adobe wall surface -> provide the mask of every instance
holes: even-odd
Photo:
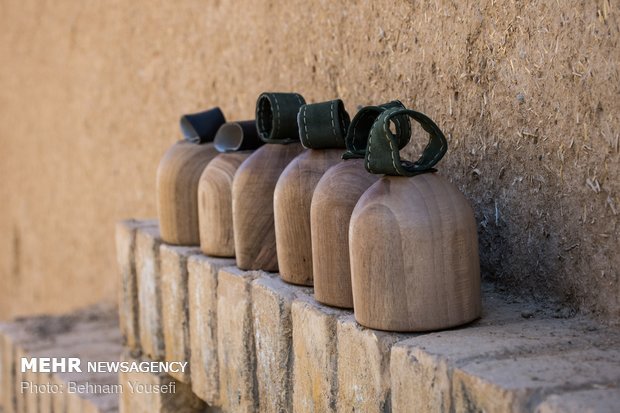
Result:
[[[619,194],[620,61],[618,9],[605,0],[589,2],[501,1],[465,2],[392,0],[333,2],[315,0],[279,2],[266,0],[216,1],[108,1],[104,2],[11,0],[0,2],[0,281],[0,318],[32,312],[57,312],[116,296],[117,281],[114,251],[114,222],[124,217],[155,217],[155,172],[160,155],[178,137],[178,115],[219,104],[229,119],[252,118],[256,96],[264,90],[299,91],[311,102],[341,97],[353,115],[358,106],[397,98],[434,118],[449,138],[450,150],[439,166],[473,202],[478,220],[484,276],[511,291],[542,296],[551,295],[614,322],[620,318]]]

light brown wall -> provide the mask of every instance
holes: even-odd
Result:
[[[352,115],[358,106],[398,98],[433,117],[449,137],[450,151],[440,166],[441,172],[451,177],[474,203],[479,224],[484,276],[513,291],[544,295],[549,294],[615,321],[620,318],[619,190],[620,79],[618,9],[606,0],[577,2],[519,1],[413,1],[393,0],[336,2],[316,0],[170,1],[135,0],[75,1],[8,0],[0,2],[0,277],[0,318],[27,313],[62,310],[114,296],[117,282],[113,242],[113,223],[120,218],[155,216],[154,177],[159,156],[179,135],[176,118],[182,113],[220,105],[230,119],[252,118],[255,100],[261,90],[300,91],[310,102],[342,97]]]

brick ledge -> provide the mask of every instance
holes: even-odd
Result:
[[[123,245],[136,245],[135,249],[122,255],[143,262],[129,278],[136,277],[140,289],[141,268],[185,268],[178,288],[189,293],[188,306],[177,303],[176,320],[156,326],[155,335],[148,340],[178,335],[178,331],[165,331],[189,324],[189,344],[175,354],[190,354],[192,374],[189,383],[197,394],[211,404],[227,411],[417,411],[559,412],[585,406],[595,411],[610,411],[608,406],[620,406],[620,330],[600,325],[584,316],[571,316],[560,309],[502,295],[489,285],[484,286],[484,315],[480,320],[461,328],[426,334],[394,334],[363,328],[354,321],[352,313],[318,304],[312,297],[312,289],[285,284],[275,274],[241,271],[229,261],[207,257],[191,250],[163,245],[152,227],[143,230],[140,222],[133,221],[130,225],[121,225],[122,236],[151,239],[142,250],[139,243],[124,240]],[[158,309],[139,299],[122,305],[141,314]],[[153,280],[165,279],[171,274],[149,274]],[[140,325],[121,328],[125,331],[141,330]],[[122,297],[143,296],[139,291]],[[122,268],[132,268],[131,263],[121,263]],[[140,318],[155,319],[159,317],[145,315]],[[164,296],[164,303],[175,299]],[[192,341],[193,336],[205,338]]]

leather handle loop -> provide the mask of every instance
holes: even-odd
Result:
[[[230,152],[250,150],[254,150],[265,143],[259,139],[255,120],[245,120],[247,121],[228,122],[221,126],[217,132],[213,141],[214,147],[220,152]]]
[[[409,109],[399,108],[392,108],[381,113],[373,124],[369,137],[365,161],[366,168],[370,173],[379,174],[409,176],[436,171],[432,167],[439,162],[447,151],[447,141],[443,133],[439,128],[430,118],[423,114]],[[414,162],[401,160],[399,152],[401,148],[399,140],[390,130],[390,121],[394,121],[404,114],[418,122],[429,135],[429,140],[420,158]]]
[[[360,158],[365,158],[368,140],[372,126],[381,113],[389,109],[396,108],[405,109],[405,106],[400,101],[396,100],[376,106],[367,106],[360,109],[351,122],[345,140],[347,151],[343,156],[343,159]],[[404,147],[409,141],[411,133],[411,127],[409,117],[404,114],[395,119],[396,131],[400,148]]]
[[[266,143],[288,144],[299,141],[298,127],[297,122],[297,115],[301,106],[305,104],[305,100],[300,94],[294,93],[262,93],[257,100],[256,111],[256,125],[260,139]]]
[[[218,106],[217,107],[201,112],[192,114],[187,114],[180,117],[180,127],[185,140],[195,144],[202,144],[212,142],[217,131],[226,121],[224,115]]]
[[[303,105],[299,111],[298,115],[299,135],[303,146],[310,149],[318,149],[341,148],[345,148],[345,136],[350,123],[350,118],[341,99],[319,103]]]

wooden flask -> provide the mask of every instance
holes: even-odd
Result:
[[[274,209],[276,242],[280,277],[287,282],[300,285],[313,285],[313,266],[310,212],[314,189],[325,172],[340,160],[345,146],[344,139],[350,119],[340,99],[326,102],[301,106],[298,116],[299,134],[302,144],[309,150],[301,154],[290,163],[279,178],[274,194]]]
[[[215,136],[213,145],[220,153],[207,166],[201,175],[198,187],[198,200],[200,245],[202,252],[208,255],[222,257],[235,257],[234,246],[232,209],[232,184],[234,175],[241,163],[251,155],[253,149],[259,147],[262,143],[258,137],[254,120],[249,121],[232,122],[222,125]]]
[[[342,161],[328,170],[317,185],[312,199],[311,212],[311,225],[314,286],[314,296],[317,301],[332,306],[346,308],[353,308],[353,300],[351,284],[348,235],[349,224],[353,210],[359,198],[377,180],[378,176],[370,174],[364,169],[364,159],[351,159]]]
[[[258,149],[241,164],[234,176],[232,188],[232,204],[235,253],[238,267],[245,270],[262,270],[274,272],[278,270],[274,221],[274,192],[279,176],[289,163],[304,150],[299,141],[297,126],[297,114],[300,108],[305,102],[300,95],[289,93],[263,93],[257,101],[256,124],[260,138],[267,144]]]
[[[390,107],[405,107],[399,102],[395,101],[374,107],[365,107],[357,113],[348,129],[345,141],[348,151],[340,162],[327,171],[316,186],[311,205],[311,227],[314,288],[314,296],[317,301],[332,306],[346,308],[353,308],[349,252],[349,224],[354,207],[361,196],[379,177],[366,171],[364,167],[364,158],[369,129],[382,111]],[[410,128],[398,128],[397,133],[409,136]],[[398,125],[409,125],[407,116]]]
[[[356,205],[350,223],[350,255],[355,317],[360,324],[374,329],[407,332],[415,332],[448,328],[472,321],[481,315],[480,277],[476,221],[470,204],[454,185],[437,173],[426,173],[443,155],[447,147],[442,133],[431,120],[420,113],[401,109],[391,109],[382,113],[373,126],[367,150],[375,154],[374,158],[365,157],[368,171],[402,176],[383,176],[367,190]],[[392,117],[399,114],[407,114],[419,122],[432,136],[420,160],[415,163],[400,160],[394,137],[386,126]]]
[[[161,237],[163,241],[170,244],[191,246],[199,244],[197,189],[200,177],[205,167],[218,153],[211,142],[217,130],[225,121],[224,116],[218,107],[204,112],[190,115],[186,115],[181,118],[181,126],[185,139],[172,145],[164,155],[159,163],[156,180],[157,206]]]
[[[310,213],[311,202],[315,187],[325,171],[339,161],[343,151],[339,149],[327,149],[325,150],[309,150],[301,154],[292,161],[283,172],[279,179],[274,192],[274,214],[277,251],[280,277],[285,281],[293,284],[313,286],[313,282]]]

